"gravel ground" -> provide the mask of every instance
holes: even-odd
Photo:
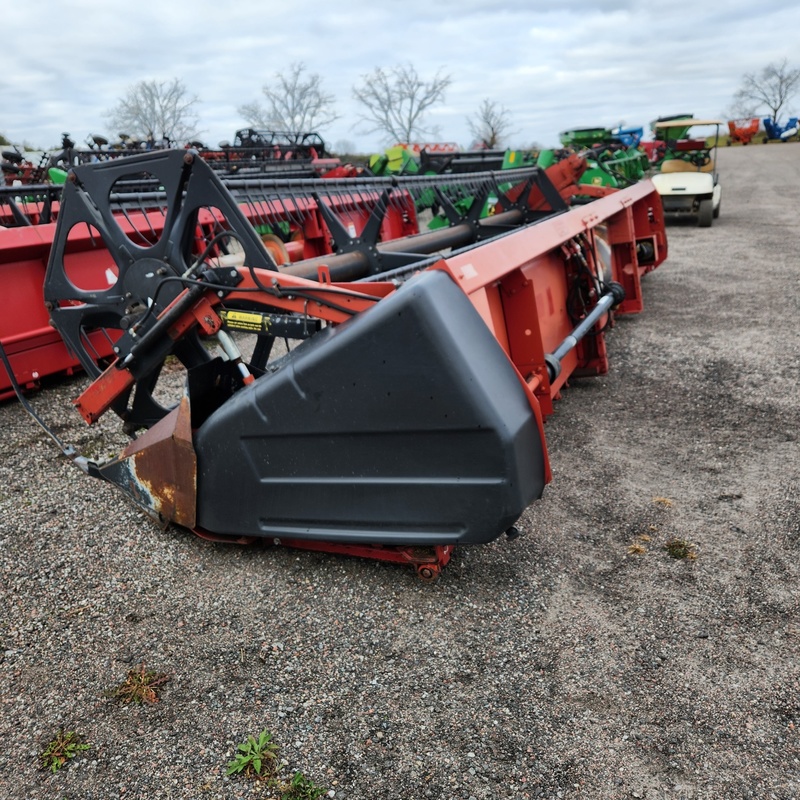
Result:
[[[297,768],[336,799],[675,798],[800,798],[800,665],[798,476],[800,314],[798,287],[800,144],[775,145],[722,149],[723,214],[708,231],[680,223],[669,225],[669,260],[645,279],[645,313],[621,320],[609,335],[611,372],[602,378],[573,381],[546,427],[555,481],[521,519],[522,538],[459,550],[437,584],[421,583],[410,569],[355,559],[269,547],[248,549],[206,543],[181,530],[156,528],[112,489],[84,477],[62,459],[17,403],[0,404],[0,664],[0,798],[55,800],[271,797],[264,783],[224,774],[238,742],[265,729],[271,732],[290,771]],[[114,419],[87,430],[69,403],[85,383],[74,378],[37,393],[33,403],[63,438],[97,456],[121,444]],[[171,676],[155,705],[125,706],[103,695],[139,664]],[[37,755],[60,727],[76,731],[92,746],[53,775],[38,768]],[[673,538],[694,544],[695,559],[671,559],[664,545]]]

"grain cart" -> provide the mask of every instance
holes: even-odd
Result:
[[[750,143],[758,132],[760,127],[760,120],[756,118],[747,119],[729,120],[728,123],[729,132],[728,147],[734,142],[746,145]]]
[[[658,168],[666,155],[665,130],[659,127],[660,123],[678,120],[689,120],[694,116],[690,114],[674,114],[660,117],[650,122],[650,129],[653,134],[654,140],[641,142],[640,145],[646,154],[651,168]],[[674,139],[682,139],[688,135],[688,127],[677,127],[669,130],[670,137]]]
[[[672,123],[681,120],[688,121],[694,118],[694,114],[680,113],[659,117],[650,123],[650,128],[654,135],[655,139],[663,141],[666,137],[666,127],[661,123]],[[682,127],[678,126],[670,128],[670,137],[677,139],[686,138],[690,126],[690,122]]]
[[[710,227],[719,215],[721,203],[721,188],[717,171],[717,147],[721,122],[717,120],[689,119],[682,118],[655,122],[655,131],[664,139],[666,150],[658,171],[652,175],[652,182],[661,196],[665,214],[696,216],[699,227]],[[700,137],[690,138],[689,133],[705,129],[714,129],[713,138]]]
[[[610,129],[599,127],[587,127],[567,130],[560,132],[559,139],[563,146],[577,150],[585,148],[590,149],[600,145],[607,145],[615,142],[615,137]]]
[[[211,540],[250,543],[258,541],[375,558],[413,565],[424,579],[436,577],[457,545],[486,543],[514,530],[515,521],[551,478],[542,422],[572,375],[603,374],[609,367],[604,335],[616,314],[642,310],[641,277],[664,261],[667,251],[659,196],[647,180],[620,191],[597,189],[593,203],[570,208],[567,198],[587,189],[574,182],[582,167],[577,157],[557,165],[546,175],[537,169],[499,196],[493,216],[455,218],[450,228],[379,243],[373,235],[401,179],[386,180],[383,203],[359,237],[337,228],[338,252],[278,268],[234,197],[201,158],[175,151],[74,168],[65,187],[43,291],[52,322],[93,380],[74,402],[87,424],[113,411],[135,439],[119,456],[99,463],[63,449],[86,474],[111,483],[162,524],[175,523]],[[146,170],[163,188],[160,205],[120,215],[116,183]],[[70,279],[90,253],[105,270],[108,286],[82,289]],[[176,397],[168,402],[160,391],[167,358],[186,371]],[[100,330],[113,344],[113,358],[99,361],[85,337]],[[297,345],[275,357],[272,346],[285,336]],[[94,247],[79,244],[89,229]]]

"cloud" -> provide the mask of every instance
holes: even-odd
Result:
[[[566,0],[538,11],[528,0],[506,0],[499,9],[483,0],[442,0],[434,7],[420,0],[387,6],[361,0],[318,2],[302,0],[273,7],[251,0],[224,5],[206,0],[179,0],[139,11],[96,0],[68,0],[54,16],[51,0],[31,0],[4,8],[4,45],[0,52],[0,132],[14,141],[55,148],[64,130],[80,142],[88,133],[105,133],[105,115],[138,80],[180,78],[201,103],[197,106],[204,138],[212,143],[231,138],[243,122],[235,109],[260,98],[262,85],[295,60],[322,76],[325,90],[334,94],[341,119],[322,133],[327,140],[348,139],[364,152],[378,150],[380,138],[357,135],[353,126],[359,114],[351,88],[373,69],[410,61],[423,77],[443,68],[453,79],[444,105],[430,115],[444,139],[468,144],[467,119],[486,97],[508,108],[520,144],[556,144],[561,129],[619,123],[640,124],[676,111],[715,116],[728,106],[744,74],[781,59],[797,60],[795,31],[800,27],[800,5],[791,0],[754,5],[748,0],[731,0],[723,5],[681,0],[659,5],[641,0]],[[35,31],[35,37],[7,33]]]

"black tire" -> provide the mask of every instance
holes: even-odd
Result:
[[[713,223],[713,201],[710,199],[706,199],[701,201],[700,200],[698,214],[698,226],[704,228],[711,227]]]

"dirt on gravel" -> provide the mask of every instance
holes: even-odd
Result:
[[[438,582],[428,585],[404,568],[351,558],[274,548],[240,548],[204,542],[179,529],[158,529],[111,488],[84,477],[64,460],[16,402],[0,404],[0,798],[55,800],[278,797],[264,782],[224,774],[238,742],[267,729],[279,746],[287,775],[298,769],[331,797],[352,799],[640,798],[674,800],[800,797],[800,522],[798,506],[800,387],[800,143],[721,148],[722,211],[710,230],[679,222],[668,225],[669,259],[644,279],[645,311],[619,320],[608,336],[610,373],[571,382],[545,425],[554,480],[521,520],[522,537],[459,550]],[[70,404],[86,379],[61,381],[32,396],[32,403],[62,438],[97,456],[120,445],[113,419],[88,430]],[[156,703],[128,707],[104,694],[138,665],[170,675]],[[40,769],[38,755],[61,727],[91,745],[54,774]]]

